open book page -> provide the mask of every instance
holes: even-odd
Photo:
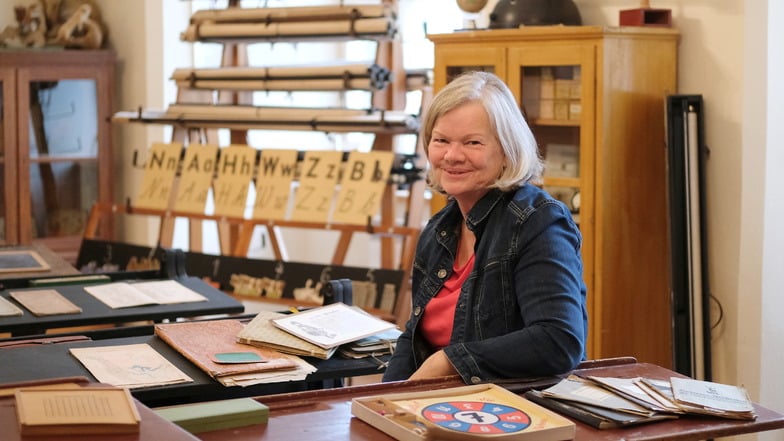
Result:
[[[194,381],[154,349],[147,344],[132,344],[126,345],[71,348],[70,352],[85,366],[98,381],[115,386],[134,388],[191,382]]]
[[[83,310],[73,303],[57,291],[53,289],[39,289],[37,290],[11,291],[10,296],[19,302],[36,316],[44,316],[66,314],[75,314],[79,313]]]
[[[173,280],[163,280],[165,281],[142,282],[136,283],[118,282],[88,286],[83,287],[89,293],[108,306],[115,309],[148,305],[185,303],[208,300],[203,296]]]
[[[341,303],[336,303],[317,308],[271,320],[275,325],[288,332],[323,348],[331,348],[394,328],[395,324],[384,321],[367,313],[360,308],[351,306]]]
[[[138,282],[131,285],[141,291],[159,304],[171,304],[197,302],[207,301],[206,297],[174,280],[163,280],[159,281]]]
[[[20,316],[24,314],[23,311],[14,304],[8,300],[3,297],[0,297],[0,316]]]

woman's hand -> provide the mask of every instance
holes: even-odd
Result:
[[[442,349],[428,357],[419,369],[412,374],[409,380],[414,380],[453,375],[457,373]]]

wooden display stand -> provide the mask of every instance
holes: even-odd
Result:
[[[320,19],[310,19],[307,29],[332,26],[346,12],[352,27],[347,35],[277,35],[270,37],[238,36],[202,36],[201,32],[213,31],[236,13],[265,13],[264,8],[248,11],[237,7],[238,2],[232,1],[226,10],[200,11],[211,17],[207,28],[192,25],[184,35],[188,41],[209,41],[223,44],[222,67],[235,69],[248,67],[247,44],[252,42],[309,41],[337,42],[368,38],[376,42],[377,48],[375,64],[390,70],[392,81],[385,89],[371,92],[373,109],[379,109],[381,120],[376,126],[321,124],[314,118],[299,126],[292,125],[288,117],[275,121],[253,118],[211,122],[204,120],[189,121],[187,117],[177,118],[160,114],[151,116],[145,112],[116,114],[114,121],[171,124],[174,128],[172,141],[187,147],[193,143],[218,145],[217,128],[230,128],[230,142],[234,145],[247,145],[247,131],[251,129],[274,130],[285,129],[333,132],[361,132],[374,134],[372,152],[393,152],[395,136],[416,133],[416,128],[387,124],[385,111],[391,119],[405,107],[405,95],[409,88],[409,77],[402,67],[400,41],[391,33],[382,32],[366,37],[357,34],[361,32],[356,11],[346,7],[335,7],[340,12]],[[416,179],[409,183],[405,211],[401,217],[395,213],[397,183],[387,184],[381,198],[380,219],[376,225],[369,221],[361,226],[329,222],[261,218],[245,219],[241,216],[217,216],[178,212],[170,207],[163,210],[150,210],[131,206],[96,206],[96,212],[109,211],[153,215],[161,219],[159,242],[162,247],[172,246],[175,219],[182,216],[190,220],[190,250],[201,251],[201,222],[212,219],[218,223],[221,254],[246,257],[255,228],[266,228],[276,259],[287,259],[279,230],[283,227],[338,231],[340,235],[331,264],[340,265],[344,261],[351,241],[358,231],[380,237],[381,246],[380,267],[388,269],[401,269],[409,273],[413,260],[413,252],[424,212],[424,180]],[[229,88],[198,89],[196,81],[180,81],[177,103],[169,108],[191,104],[214,106],[245,107],[252,110],[252,90]],[[409,305],[408,282],[401,285],[395,312],[400,322],[407,320]],[[316,11],[320,8],[287,8],[290,13],[279,22],[280,27],[296,22],[299,11]],[[416,167],[422,168],[425,155],[417,148]],[[423,89],[423,100],[429,96],[429,85],[419,82],[417,87]],[[383,2],[382,9],[397,7],[394,1]],[[291,85],[291,91],[298,90],[295,80]],[[274,16],[266,16],[266,21],[275,21]],[[217,99],[212,98],[217,89]],[[399,251],[395,241],[400,241]],[[237,29],[246,29],[238,24]]]

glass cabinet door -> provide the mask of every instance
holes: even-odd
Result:
[[[440,90],[449,82],[461,73],[468,71],[486,71],[494,73],[502,77],[506,64],[504,48],[493,48],[477,44],[476,47],[467,47],[453,48],[436,46],[435,51],[434,84],[434,90]]]
[[[596,146],[595,141],[595,72],[594,49],[592,45],[529,45],[525,47],[510,47],[507,71],[507,82],[516,97],[537,141],[545,166],[543,178],[539,184],[553,196],[566,204],[580,228],[583,238],[582,250],[585,280],[590,293],[594,291],[593,278],[595,267],[595,202],[594,193],[596,176],[594,171]],[[588,301],[589,314],[593,314],[594,295]],[[587,351],[592,352],[593,344],[589,339]]]
[[[55,81],[35,81],[29,83],[29,143],[25,158],[29,175],[30,195],[25,202],[29,204],[32,239],[81,235],[91,206],[98,198],[97,166],[98,158],[96,87],[95,81],[90,79],[66,79]]]
[[[576,221],[583,227],[583,216],[589,224],[592,216],[590,204],[586,206],[580,202],[592,200],[592,194],[584,194],[593,190],[593,105],[593,86],[594,66],[591,47],[569,46],[557,48],[510,48],[507,81],[517,98],[523,112],[536,137],[545,166],[544,176],[541,185],[550,193],[569,207]]]

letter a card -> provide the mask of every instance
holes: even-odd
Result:
[[[185,157],[182,164],[180,178],[177,185],[175,203],[175,211],[198,214],[205,214],[206,203],[213,180],[216,166],[218,146],[213,144],[190,144],[185,152]]]

